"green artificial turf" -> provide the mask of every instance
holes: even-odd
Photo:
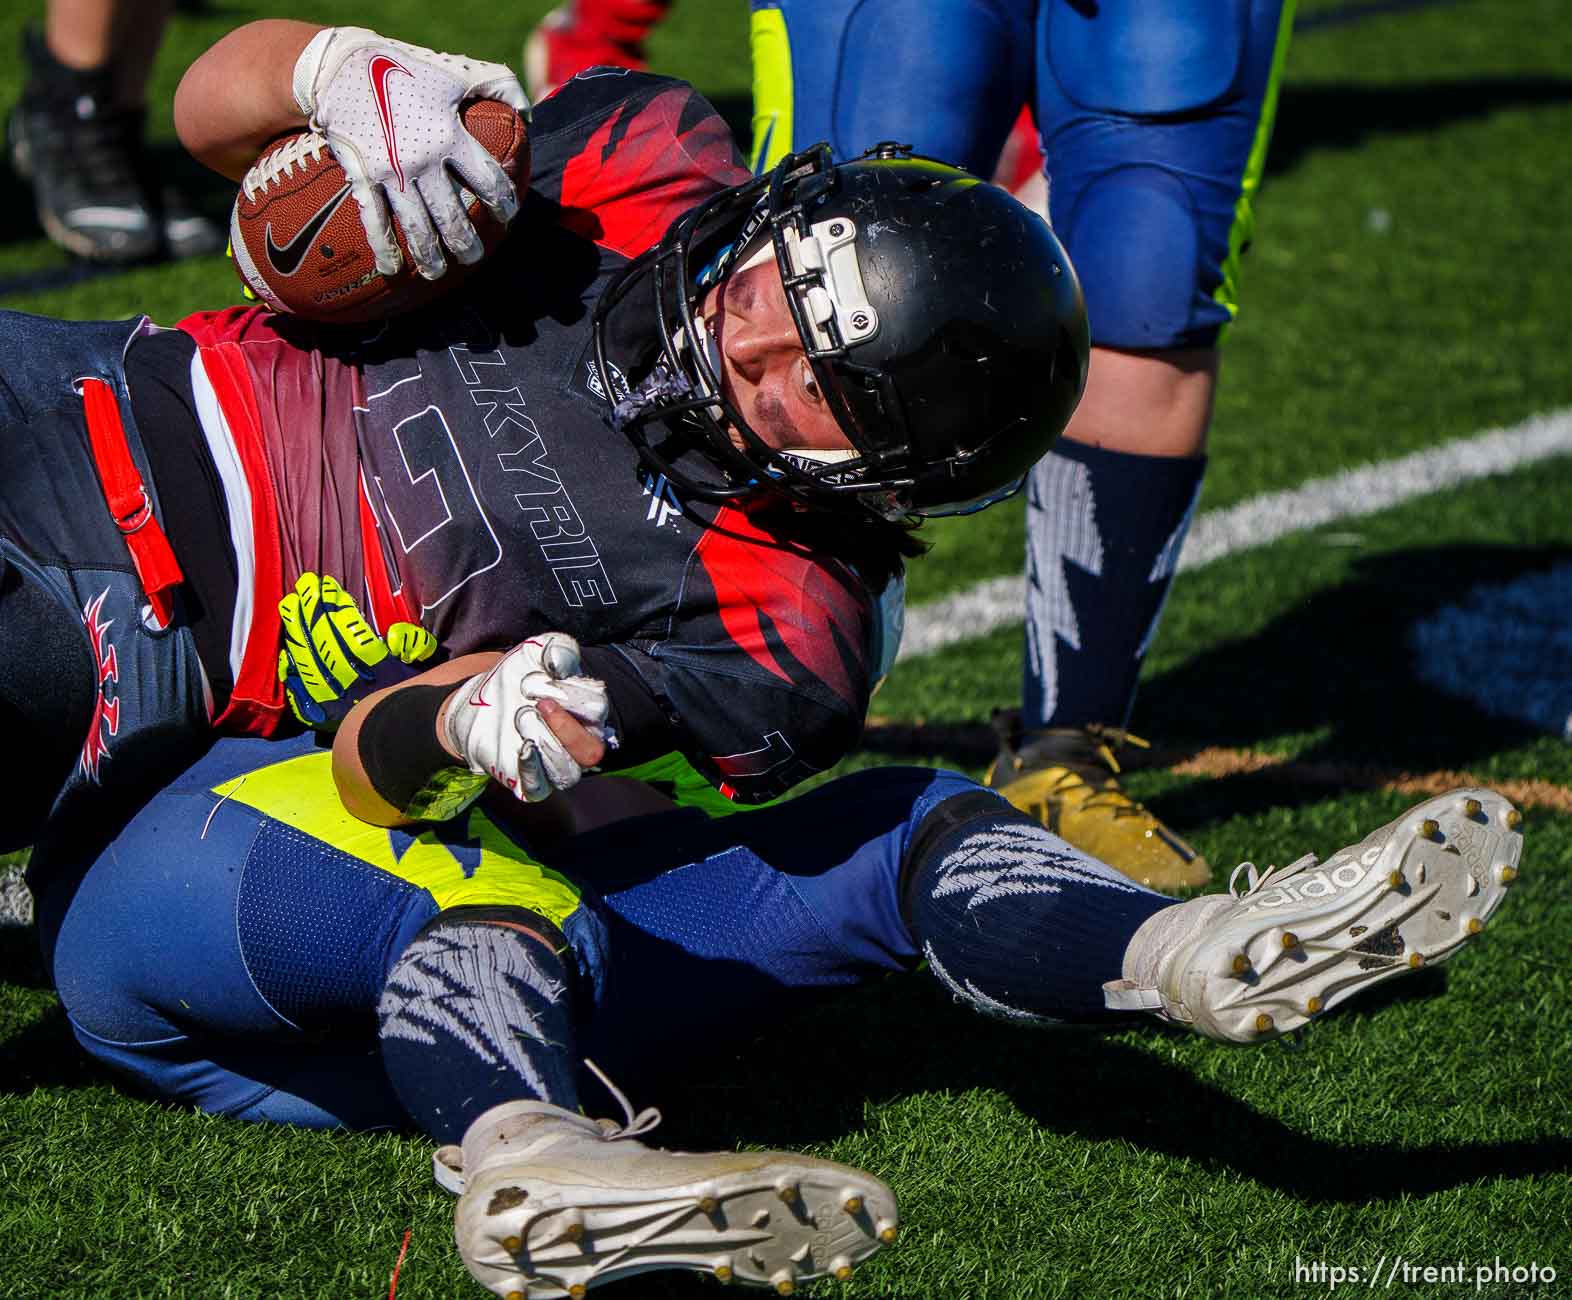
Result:
[[[1572,1022],[1565,952],[1572,921],[1572,816],[1536,805],[1528,810],[1522,879],[1484,936],[1450,964],[1397,980],[1293,1038],[1249,1050],[1150,1027],[1109,1035],[1025,1031],[972,1016],[923,975],[889,981],[787,1023],[748,1023],[661,1094],[667,1145],[799,1147],[869,1168],[898,1191],[904,1236],[844,1286],[821,1284],[808,1294],[978,1300],[1089,1297],[1568,1294],[1572,1273]],[[1572,405],[1572,261],[1566,246],[1572,199],[1572,31],[1557,0],[1471,0],[1420,7],[1316,1],[1293,49],[1238,322],[1228,342],[1203,508],[1217,507]],[[74,1047],[27,930],[0,933],[0,1296],[384,1297],[407,1228],[399,1298],[478,1295],[451,1248],[451,1202],[430,1183],[427,1144],[407,1136],[335,1135],[244,1126],[139,1101],[118,1091]],[[1482,670],[1471,699],[1426,684],[1415,671],[1413,628],[1475,592],[1548,573],[1572,557],[1572,460],[1561,459],[1298,535],[1179,576],[1131,724],[1172,751],[1217,746],[1366,771],[1469,770],[1490,781],[1572,782],[1567,742],[1512,719],[1511,692],[1570,671],[1565,659]],[[1410,798],[1385,791],[1235,775],[1214,779],[1139,770],[1130,784],[1220,867],[1328,853],[1402,811]],[[902,760],[982,770],[988,710],[1017,700],[1021,631],[1009,627],[903,665],[877,698],[867,746],[846,768]],[[20,188],[0,223],[0,285],[32,277],[0,305],[75,317],[148,312],[161,321],[238,296],[222,259],[82,279],[32,228]],[[741,0],[682,0],[651,46],[658,67],[694,78],[737,124],[747,121],[747,41]],[[335,5],[330,18],[507,60],[545,4]],[[917,603],[1022,568],[1019,503],[934,528],[935,551],[910,577]],[[167,101],[185,61],[253,10],[228,2],[178,17],[159,68],[153,131],[172,167]],[[721,1296],[710,1281],[637,1278],[607,1296]],[[1556,1283],[1475,1282],[1474,1268],[1556,1267]],[[1428,1283],[1401,1270],[1461,1264],[1467,1281]],[[222,216],[230,190],[191,171],[204,203]],[[0,48],[9,48],[26,13],[0,15]],[[0,103],[15,96],[17,66],[0,66]],[[1365,1271],[1333,1288],[1328,1267]]]

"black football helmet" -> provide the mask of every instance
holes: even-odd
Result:
[[[597,365],[602,376],[627,375],[631,385],[613,392],[613,424],[633,440],[644,463],[694,499],[733,501],[776,490],[815,506],[868,508],[887,518],[965,512],[1012,494],[1065,427],[1085,385],[1090,338],[1082,294],[1069,258],[1048,224],[1002,190],[956,168],[888,143],[837,166],[823,143],[787,157],[768,174],[714,195],[675,221],[662,240],[608,284],[593,317]],[[854,451],[846,458],[827,460],[766,444],[722,393],[718,352],[694,310],[709,287],[766,246],[772,244],[794,320],[820,389]],[[648,348],[650,298],[657,321],[659,355],[629,358],[627,310],[633,302]]]

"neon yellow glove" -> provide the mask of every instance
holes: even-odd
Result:
[[[284,644],[279,656],[278,673],[293,713],[306,726],[322,730],[334,730],[355,702],[369,694],[413,675],[413,665],[431,658],[438,646],[435,638],[421,626],[402,622],[391,625],[386,641],[375,632],[354,601],[332,576],[302,573],[293,591],[279,602]]]

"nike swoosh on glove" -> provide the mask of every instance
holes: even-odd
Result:
[[[312,129],[322,134],[348,177],[380,274],[396,274],[403,262],[389,213],[396,218],[419,274],[431,281],[448,269],[444,247],[463,264],[478,262],[484,251],[466,211],[465,186],[507,224],[518,210],[518,195],[503,168],[462,125],[463,102],[480,98],[498,99],[526,115],[530,104],[515,74],[504,65],[429,50],[355,27],[335,27],[317,33],[299,56],[293,74],[293,96]]]
[[[608,727],[609,699],[604,682],[581,674],[582,662],[577,641],[565,633],[553,632],[529,639],[509,652],[495,667],[466,681],[448,703],[444,723],[450,748],[464,759],[472,772],[488,774],[520,798],[533,803],[578,783],[584,770],[565,748],[538,711],[541,699],[553,699],[611,748],[617,740]]]
[[[385,641],[365,619],[358,606],[334,578],[306,572],[279,604],[284,642],[278,660],[278,674],[292,712],[306,726],[320,730],[335,730],[354,704],[365,696],[412,676],[417,671],[412,665],[429,659],[438,646],[434,636],[416,624],[394,623]]]

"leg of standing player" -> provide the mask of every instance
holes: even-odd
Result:
[[[569,0],[548,13],[525,40],[523,60],[526,87],[533,101],[544,97],[568,79],[593,66],[640,68],[646,67],[645,42],[653,28],[667,15],[672,0]]]
[[[1035,469],[1028,487],[1028,587],[1025,691],[1021,716],[1001,719],[1004,749],[998,777],[1008,796],[1137,878],[1169,885],[1201,883],[1209,871],[1185,844],[1153,819],[1116,814],[1120,797],[1108,782],[1134,697],[1137,675],[1156,628],[1199,491],[1218,370],[1218,338],[1237,310],[1239,259],[1253,232],[1253,212],[1294,6],[1277,0],[1255,0],[1229,9],[1084,10],[1060,2],[1040,6],[1036,115],[1043,134],[1052,221],[1076,263],[1087,299],[1094,345],[1086,394],[1058,448]]]
[[[224,236],[213,222],[193,211],[178,193],[158,183],[146,156],[145,131],[147,83],[173,7],[172,0],[49,0],[42,32],[27,32],[22,43],[27,80],[9,125],[11,153],[17,172],[32,181],[40,220],[52,240],[81,257],[124,263],[163,254],[181,258],[221,250]]]
[[[1229,24],[1163,7],[1089,11],[1060,2],[989,6],[955,2],[919,12],[911,0],[829,4],[755,0],[755,167],[766,165],[793,144],[827,137],[841,154],[893,137],[988,175],[1022,96],[1033,102],[1047,142],[1052,216],[1086,288],[1094,348],[1087,393],[1059,448],[1038,465],[1029,483],[1027,645],[1024,708],[998,718],[1004,749],[992,775],[1012,801],[1088,852],[1141,881],[1166,887],[1200,883],[1209,870],[1189,846],[1118,788],[1118,759],[1139,668],[1155,628],[1199,490],[1217,370],[1216,338],[1234,311],[1239,254],[1247,237],[1291,14],[1276,0],[1237,7]]]

